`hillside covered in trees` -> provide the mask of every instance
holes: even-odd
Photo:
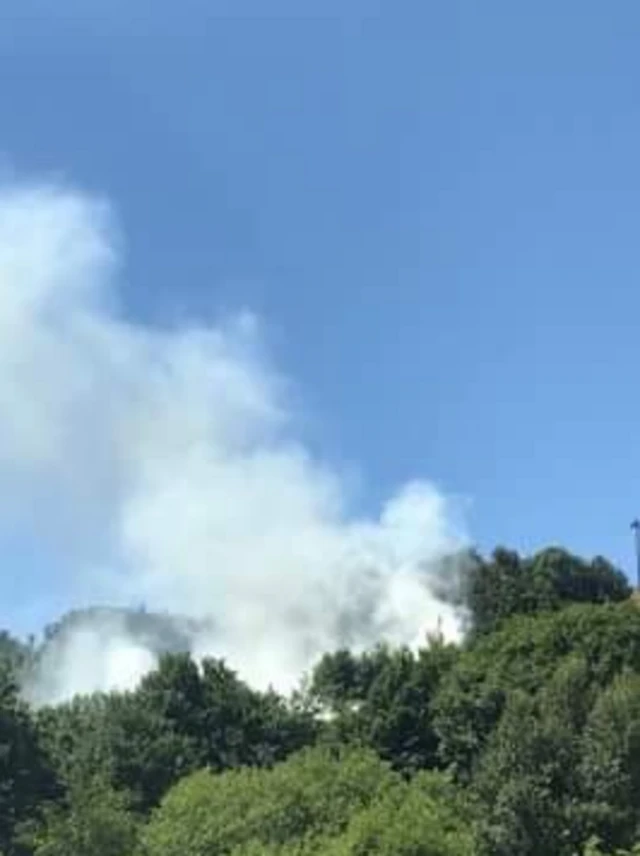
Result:
[[[381,646],[367,652],[328,651],[290,699],[250,689],[223,661],[209,660],[196,664],[180,647],[179,637],[135,691],[78,697],[62,705],[30,707],[21,690],[26,677],[43,664],[42,648],[0,636],[0,852],[6,856],[381,856],[583,856],[640,852],[640,612],[624,575],[600,557],[587,562],[554,547],[527,558],[500,548],[488,560],[474,555],[469,573],[448,592],[469,619],[464,642],[454,646],[433,634],[418,652]],[[152,634],[162,619],[141,618]]]

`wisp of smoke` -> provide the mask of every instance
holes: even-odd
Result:
[[[452,502],[429,483],[418,481],[402,486],[373,520],[354,516],[349,506],[345,478],[313,457],[296,438],[286,383],[267,358],[258,320],[245,312],[217,324],[189,324],[166,329],[131,321],[122,312],[117,292],[121,247],[112,212],[106,201],[57,185],[13,184],[0,189],[0,480],[14,507],[17,502],[33,534],[65,557],[77,591],[94,600],[146,604],[149,608],[212,621],[191,640],[195,656],[223,656],[249,683],[289,691],[321,652],[347,645],[359,650],[380,641],[415,644],[439,624],[446,638],[459,634],[456,611],[438,600],[431,585],[441,560],[463,544]],[[153,657],[117,623],[96,621],[72,634],[57,655],[53,701],[87,690],[132,686],[153,663]],[[49,578],[47,586],[53,590],[61,581]]]

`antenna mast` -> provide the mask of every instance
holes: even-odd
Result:
[[[640,520],[636,518],[631,524],[631,527],[634,531],[635,550],[636,558],[636,590],[640,592]]]

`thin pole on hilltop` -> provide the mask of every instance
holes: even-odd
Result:
[[[640,520],[636,518],[631,524],[631,529],[634,530],[634,537],[636,561],[636,590],[640,592]]]

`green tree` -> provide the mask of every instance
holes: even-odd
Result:
[[[207,659],[202,664],[202,679],[204,712],[205,762],[211,769],[220,770],[241,765],[270,765],[315,742],[318,730],[318,725],[311,712],[286,702],[273,691],[261,693],[251,689],[244,683],[221,661]]]
[[[188,737],[176,730],[137,693],[112,694],[75,699],[68,704],[39,711],[38,722],[43,742],[49,749],[60,775],[69,787],[80,786],[97,774],[117,789],[133,793],[139,810],[147,810],[157,802],[168,787],[181,776],[198,766],[200,759]]]
[[[315,740],[317,726],[310,713],[293,709],[274,693],[259,693],[246,686],[222,662],[207,660],[199,667],[186,655],[164,655],[156,670],[145,677],[136,691],[74,699],[68,704],[39,711],[38,722],[44,743],[50,750],[65,781],[70,784],[82,781],[88,774],[98,772],[116,789],[132,792],[137,807],[145,813],[152,808],[175,782],[187,774],[205,766],[218,770],[249,764],[272,764]]]
[[[115,791],[108,785],[96,780],[71,791],[66,805],[53,807],[46,812],[44,822],[32,839],[33,856],[104,856],[133,856],[141,822],[131,810],[130,803],[126,795]]]
[[[601,557],[586,561],[560,548],[552,547],[541,551],[529,557],[522,557],[516,552],[501,548],[496,548],[488,562],[474,554],[467,564],[468,570],[464,576],[458,598],[468,610],[472,632],[476,634],[491,632],[506,619],[518,614],[528,614],[559,609],[572,603],[594,603],[617,602],[630,598],[631,589],[625,575]]]
[[[479,836],[487,856],[511,856],[514,852],[521,856],[533,856],[543,853],[547,856],[573,856],[575,849],[584,839],[583,830],[571,811],[572,799],[576,794],[575,784],[576,742],[568,721],[561,719],[554,709],[546,710],[544,700],[520,692],[511,695],[500,722],[490,739],[473,779],[473,788],[482,806],[478,826]]]
[[[452,667],[458,649],[435,638],[428,647],[415,654],[406,648],[392,649],[387,646],[380,646],[357,657],[345,651],[323,657],[312,674],[310,692],[320,706],[331,714],[329,731],[345,742],[355,742],[374,749],[384,759],[390,761],[395,768],[407,771],[434,767],[437,760],[437,738],[432,725],[431,704],[443,675]]]
[[[475,840],[467,817],[469,809],[464,807],[460,795],[451,784],[437,774],[420,774],[409,783],[398,784],[366,808],[354,814],[344,833],[318,850],[319,856],[420,856],[473,856],[476,852]]]
[[[110,717],[113,698],[107,695],[96,694],[91,696],[79,696],[67,703],[51,707],[45,707],[33,712],[34,720],[38,730],[39,740],[53,763],[60,779],[66,788],[79,787],[87,780],[100,775],[109,780],[112,769],[112,759],[108,740],[111,721]]]
[[[33,655],[33,643],[31,639],[29,643],[24,643],[14,637],[4,629],[0,633],[0,670],[4,673],[8,673],[17,680],[24,670],[29,667],[30,662]]]
[[[619,676],[600,694],[589,717],[582,740],[582,753],[579,769],[590,830],[608,847],[630,847],[640,836],[640,675],[628,673]]]
[[[517,689],[535,695],[545,688],[564,661],[576,657],[587,664],[586,684],[596,689],[604,687],[626,668],[640,669],[640,611],[630,602],[610,604],[577,604],[558,612],[514,616],[497,630],[476,639],[463,650],[452,668],[444,677],[432,705],[434,728],[438,737],[441,762],[463,780],[468,780],[487,740],[498,723],[509,694]]]
[[[0,851],[8,855],[20,852],[20,846],[14,838],[21,826],[37,819],[47,803],[60,797],[61,789],[48,758],[38,738],[38,734],[27,708],[19,699],[17,687],[10,675],[6,673],[0,675]]]
[[[365,807],[399,782],[399,778],[371,752],[352,750],[337,753],[323,747],[304,751],[271,769],[244,768],[217,774],[204,770],[182,780],[167,794],[143,834],[143,844],[149,856],[177,856],[188,852],[190,856],[211,856],[233,852],[235,848],[260,845],[266,848],[283,847],[306,840],[339,835],[345,830],[353,813]]]
[[[605,856],[605,852],[601,848],[602,841],[595,836],[586,843],[582,856]],[[640,856],[640,843],[633,846],[631,850],[617,848],[612,852],[610,851],[611,856]]]

